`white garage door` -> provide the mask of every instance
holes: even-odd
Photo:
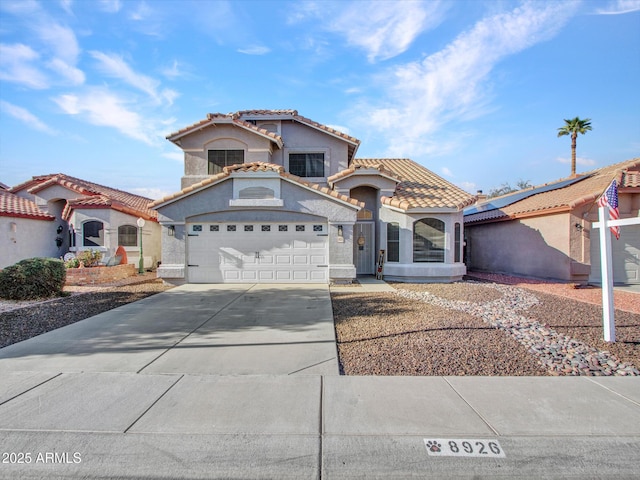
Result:
[[[328,283],[328,258],[327,225],[318,223],[188,223],[188,282],[193,283]]]
[[[622,226],[619,241],[612,236],[613,277],[616,284],[640,284],[640,225],[633,225],[629,226]],[[591,271],[589,281],[593,283],[601,283],[601,268],[600,255],[599,230],[593,229],[591,239]]]

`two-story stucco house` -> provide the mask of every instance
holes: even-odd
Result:
[[[384,259],[383,274],[389,279],[412,281],[455,281],[467,272],[462,261],[463,209],[474,202],[474,197],[409,159],[356,159],[355,155],[360,144],[357,139],[299,115],[296,110],[251,110],[227,114],[214,114],[166,137],[184,151],[185,174],[182,178],[182,190],[152,203],[162,227],[162,262],[157,274],[169,283],[248,282],[350,282],[358,275],[375,274],[380,259]]]

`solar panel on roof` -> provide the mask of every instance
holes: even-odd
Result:
[[[583,176],[565,180],[557,183],[549,184],[538,187],[532,189],[515,192],[514,194],[494,199],[487,203],[480,205],[473,205],[463,210],[465,216],[489,211],[502,208],[520,201],[534,195],[563,188],[590,177],[590,175]]]

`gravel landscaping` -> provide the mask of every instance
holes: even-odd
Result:
[[[1,301],[0,306],[0,348],[82,320],[89,317],[144,298],[166,290],[171,287],[166,286],[159,280],[152,279],[139,283],[126,283],[117,286],[99,287],[80,287],[72,289],[69,296],[37,302],[21,302]]]
[[[553,295],[545,294],[512,286],[467,281],[451,284],[393,284],[396,292],[370,294],[332,292],[341,370],[349,375],[640,375],[640,314],[616,311],[618,343],[608,344],[602,340],[602,316],[600,307]]]
[[[465,281],[452,284],[392,284],[394,291],[376,293],[331,291],[341,371],[347,375],[595,375],[640,375],[640,314],[634,303],[640,295],[632,293],[628,303],[634,311],[616,310],[617,343],[609,344],[602,339],[602,311],[601,306],[567,298],[569,290],[562,290],[564,296],[550,294],[540,290],[489,282]],[[69,296],[37,302],[0,301],[0,348],[169,289],[150,274],[143,278],[134,278],[116,285],[65,288]]]

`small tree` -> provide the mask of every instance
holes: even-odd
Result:
[[[517,188],[513,188],[508,182],[504,182],[500,187],[496,187],[491,189],[488,194],[488,198],[492,198],[504,195],[511,193],[528,188],[532,187],[532,186],[529,180],[524,180],[520,179],[516,184]]]
[[[580,119],[578,116],[573,119],[564,119],[565,125],[562,127],[558,128],[557,136],[559,137],[567,135],[570,135],[572,141],[571,146],[572,151],[571,156],[571,175],[572,177],[576,175],[576,151],[577,137],[578,133],[583,134],[592,130],[591,124],[590,123],[591,119]]]

